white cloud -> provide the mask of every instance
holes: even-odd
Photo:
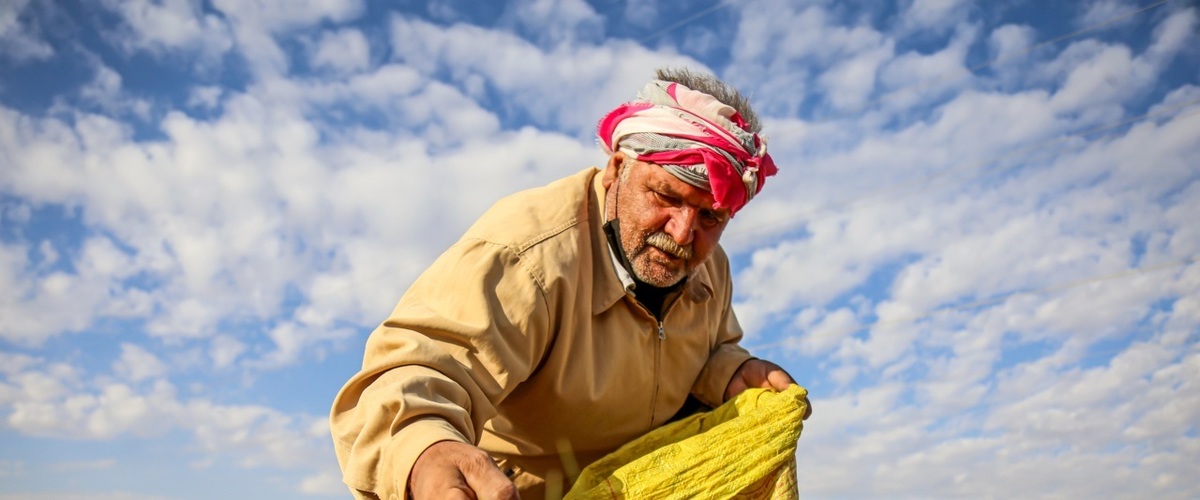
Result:
[[[1073,43],[1054,60],[1034,69],[1034,73],[1053,80],[1059,85],[1051,103],[1057,112],[1082,112],[1096,117],[1092,119],[1109,119],[1120,110],[1114,110],[1119,103],[1144,94],[1154,86],[1158,74],[1180,54],[1189,36],[1194,35],[1197,17],[1195,8],[1173,12],[1155,27],[1151,44],[1140,54],[1135,54],[1129,46],[1121,44],[1103,44],[1090,39]]]
[[[298,425],[297,419],[274,410],[259,406],[225,406],[202,400],[187,402],[183,407],[187,416],[183,422],[186,428],[193,432],[200,448],[209,453],[236,457],[236,462],[243,467],[295,467],[314,462],[326,462],[315,458],[331,451],[316,445],[318,440],[311,436],[304,435],[298,428],[308,423],[308,419]]]
[[[370,63],[370,47],[365,36],[357,29],[344,29],[342,30],[323,34],[311,56],[311,63],[314,67],[328,69],[338,74],[352,73],[366,69]]]
[[[989,44],[993,60],[1012,60],[1025,52],[1034,45],[1036,38],[1036,32],[1031,26],[1025,25],[1006,24],[993,30],[989,37]]]
[[[849,59],[838,63],[820,76],[818,80],[833,106],[840,109],[857,109],[864,105],[874,89],[879,68],[893,57],[893,49],[890,43],[886,43],[876,49],[859,53]]]
[[[53,464],[52,468],[57,471],[62,472],[69,473],[73,471],[88,470],[101,470],[114,468],[117,464],[116,459],[101,459],[97,460],[74,462],[62,462]]]
[[[427,133],[443,127],[447,144],[473,141],[493,133],[495,120],[452,88],[438,84],[426,86],[410,72],[391,65],[330,91],[325,87],[263,86],[260,94],[227,96],[223,115],[206,123],[172,112],[162,123],[168,141],[134,144],[127,129],[106,118],[82,114],[72,128],[59,120],[10,121],[8,153],[24,157],[9,183],[24,195],[60,203],[81,203],[90,208],[81,212],[88,225],[113,233],[133,253],[107,252],[123,259],[120,274],[103,260],[85,276],[61,272],[42,277],[41,305],[14,298],[6,304],[23,311],[12,317],[47,323],[46,317],[72,324],[9,322],[9,335],[24,335],[34,342],[60,332],[84,328],[95,316],[44,315],[38,312],[61,307],[68,289],[79,305],[79,281],[91,279],[97,303],[108,295],[111,307],[88,307],[99,314],[148,317],[146,331],[154,335],[189,338],[215,335],[218,320],[230,317],[266,317],[278,309],[285,286],[321,276],[324,263],[310,259],[333,252],[335,261],[348,256],[361,283],[380,280],[379,262],[395,270],[395,293],[380,294],[370,287],[356,287],[351,294],[327,293],[322,285],[313,287],[314,304],[297,309],[306,323],[323,317],[320,325],[289,330],[303,335],[261,332],[278,349],[255,367],[277,367],[297,360],[298,352],[320,351],[312,342],[332,342],[345,336],[345,329],[321,330],[331,317],[355,317],[369,323],[387,309],[433,250],[412,251],[410,261],[399,260],[396,244],[412,246],[410,230],[440,232],[445,243],[500,194],[547,179],[567,165],[577,169],[590,146],[529,130],[475,145],[441,159],[424,154],[430,147],[412,138],[398,142],[384,134],[339,130],[341,143],[315,153],[313,124],[291,113],[266,114],[269,102],[313,99],[313,90],[353,101],[380,89],[379,102],[388,102],[388,91],[409,96],[404,109],[430,124]],[[458,192],[477,191],[472,203],[448,208],[441,219],[411,218],[399,225],[376,214],[421,212],[451,187],[437,178],[459,178]],[[153,296],[135,288],[111,287],[110,282],[144,272],[163,283]],[[245,344],[223,341],[214,344],[213,356],[221,367],[244,354]],[[320,229],[306,222],[331,215],[347,222],[343,230]],[[14,247],[6,267],[16,273],[25,266],[24,251]],[[436,175],[415,175],[398,165],[437,165]],[[367,148],[386,143],[399,155],[368,153]],[[294,241],[310,241],[309,251],[296,254]],[[552,144],[555,154],[533,153]],[[32,143],[33,155],[18,152]],[[36,277],[21,278],[32,287]],[[322,163],[322,158],[337,158],[336,163]]]
[[[847,308],[840,308],[826,314],[822,314],[812,309],[806,309],[794,318],[792,326],[801,332],[798,342],[798,347],[807,355],[820,355],[832,349],[849,336],[860,330],[862,326],[854,312]]]
[[[1152,45],[1146,49],[1145,55],[1149,63],[1154,66],[1151,70],[1168,63],[1182,51],[1192,48],[1191,42],[1194,41],[1197,25],[1200,21],[1197,9],[1193,7],[1174,12],[1154,28]]]
[[[845,26],[836,16],[823,6],[813,5],[797,11],[793,4],[783,2],[765,2],[752,9],[743,10],[738,33],[739,38],[734,46],[734,54],[744,61],[772,65],[778,62],[812,57],[822,62],[828,63],[846,55],[877,47],[882,43],[883,35],[869,25]],[[786,38],[781,39],[773,38],[781,35]]]
[[[114,492],[104,492],[88,491],[86,492],[66,492],[44,493],[22,493],[19,495],[14,495],[0,494],[0,500],[165,500],[173,497],[161,495],[150,495],[120,491]]]
[[[236,23],[278,31],[292,30],[313,25],[324,20],[335,22],[346,22],[356,19],[364,12],[365,6],[361,0],[288,0],[284,2],[277,2],[265,0],[234,1],[228,0],[217,0],[213,5],[225,15],[234,19]]]
[[[962,0],[912,0],[901,15],[901,23],[906,31],[927,30],[936,33],[948,30],[965,19],[970,3]]]
[[[741,11],[737,34],[731,45],[731,64],[722,72],[733,76],[733,81],[745,93],[753,97],[757,109],[765,115],[790,117],[798,115],[805,100],[811,75],[823,72],[838,63],[861,54],[866,58],[857,64],[869,68],[887,58],[891,45],[884,35],[869,25],[840,21],[822,5],[810,5],[801,9],[791,2],[763,1]],[[834,74],[826,85],[832,85],[853,74],[841,75]],[[849,101],[868,90],[859,88],[850,97],[840,96],[842,102]],[[839,71],[852,73],[853,65]]]
[[[426,5],[426,11],[432,18],[440,21],[449,22],[459,21],[464,15],[455,7],[456,0],[430,0]]]
[[[253,405],[224,405],[204,399],[181,400],[172,384],[159,380],[145,387],[143,392],[136,387],[113,381],[108,377],[82,377],[80,370],[65,364],[46,364],[36,359],[0,353],[0,359],[19,362],[8,365],[0,384],[10,384],[16,390],[0,402],[13,410],[6,418],[9,426],[27,435],[109,440],[124,436],[161,437],[174,430],[186,430],[204,456],[234,460],[243,466],[306,470],[313,479],[306,482],[305,491],[312,493],[328,491],[328,481],[321,475],[335,466],[325,416],[290,415],[268,407]],[[128,377],[133,363],[145,368],[148,353],[134,346],[124,345],[121,360],[114,364],[114,374]]]
[[[198,107],[206,109],[213,109],[217,107],[224,91],[220,86],[198,86],[192,88],[189,92],[190,95],[187,102],[188,106]]]
[[[265,134],[254,129],[253,120],[275,120],[246,111],[244,101],[233,103],[233,117],[216,125],[198,124],[177,115],[169,116],[163,126],[176,142],[133,144],[124,128],[104,118],[84,115],[76,119],[72,135],[62,135],[64,124],[50,118],[37,125],[15,125],[16,137],[29,138],[22,146],[12,142],[7,151],[16,152],[28,147],[48,152],[50,158],[88,158],[77,160],[46,160],[35,153],[15,162],[11,186],[28,196],[59,203],[83,202],[89,209],[83,211],[84,222],[113,234],[133,250],[123,275],[103,276],[104,268],[80,275],[62,274],[42,278],[47,285],[83,279],[101,288],[92,295],[103,296],[111,280],[141,272],[163,280],[167,294],[156,296],[167,316],[152,322],[149,330],[163,334],[210,335],[212,325],[231,310],[253,315],[265,314],[278,304],[281,283],[296,275],[281,265],[299,257],[286,254],[286,236],[277,231],[279,216],[261,205],[274,203],[268,173],[251,167],[264,154],[251,151],[283,151],[304,138],[306,125],[283,118]],[[89,297],[72,284],[73,302]],[[50,286],[41,296],[48,300],[63,286]],[[245,266],[231,272],[221,271],[223,265]],[[288,162],[276,168],[294,168],[302,162]],[[236,161],[230,155],[247,154]]]
[[[899,55],[883,68],[880,75],[880,83],[891,92],[885,96],[884,106],[905,109],[921,103],[934,102],[948,91],[969,84],[965,79],[973,74],[966,66],[966,60],[968,53],[978,36],[979,28],[969,25],[959,25],[955,30],[954,35],[943,49],[927,54],[909,50]]]
[[[599,40],[604,30],[604,20],[585,0],[515,0],[506,3],[501,25],[510,25],[525,37],[544,47],[552,47],[572,44],[578,42],[593,42]]]
[[[256,360],[249,361],[247,365],[252,367],[269,369],[282,367],[296,363],[303,354],[313,351],[312,346],[317,344],[321,341],[334,341],[348,338],[356,332],[348,329],[303,325],[291,322],[286,322],[273,328],[266,333],[274,345],[274,349]],[[321,357],[320,350],[316,356]]]
[[[1194,320],[1114,352],[1102,347],[1123,342],[1156,314],[1155,305],[1171,300],[1172,318],[1194,315],[1197,265],[1121,275],[1130,266],[1177,262],[1200,252],[1200,238],[1181,215],[1196,207],[1197,176],[1182,165],[1196,154],[1196,116],[1165,117],[1080,147],[1051,149],[1002,161],[982,161],[1086,127],[1087,121],[1050,108],[1051,93],[1033,90],[1015,94],[961,92],[930,116],[891,132],[870,129],[870,139],[846,140],[846,126],[772,121],[773,151],[799,158],[805,175],[780,175],[736,225],[769,219],[761,210],[792,216],[771,232],[783,240],[764,245],[762,231],[747,230],[734,248],[756,249],[738,278],[738,310],[753,344],[777,340],[756,330],[792,315],[795,334],[772,343],[793,346],[828,375],[836,394],[815,393],[817,411],[799,445],[804,495],[835,496],[851,490],[867,496],[894,496],[916,491],[935,496],[980,496],[994,490],[994,485],[1020,479],[1022,495],[1093,493],[1137,498],[1149,490],[1180,497],[1195,494],[1182,467],[1199,456],[1184,415],[1197,411],[1173,376],[1194,363]],[[897,266],[891,294],[871,300],[867,337],[852,336],[863,314],[834,305],[888,266]],[[1088,56],[1050,61],[1078,71],[1104,47],[1082,42],[1067,52],[1092,47]],[[847,410],[848,399],[893,394],[877,407]],[[1164,102],[1185,103],[1195,91],[1188,85],[1169,93]],[[1132,242],[1137,237],[1148,241],[1139,260]],[[1151,428],[1169,444],[1152,442]],[[1131,98],[1127,93],[1113,95],[1111,103]],[[1102,368],[1077,368],[1100,361]]]
[[[342,479],[341,474],[331,469],[318,472],[303,479],[299,485],[298,490],[301,493],[315,495],[336,495],[345,494],[347,488]]]
[[[886,247],[892,253],[915,252],[940,248],[936,254],[907,266],[897,279],[894,299],[906,301],[913,311],[925,311],[944,301],[973,293],[978,300],[1028,284],[1030,277],[1048,278],[1049,271],[1073,273],[1077,276],[1100,275],[1124,268],[1132,257],[1120,236],[1105,236],[1110,243],[1094,239],[1122,225],[1080,225],[1080,221],[1102,220],[1104,214],[1122,211],[1122,198],[1152,198],[1166,192],[1167,186],[1186,183],[1189,175],[1178,169],[1181,161],[1193,148],[1174,142],[1178,128],[1191,121],[1183,117],[1162,131],[1154,154],[1161,154],[1162,173],[1152,175],[1122,170],[1122,175],[1137,175],[1094,189],[1085,189],[1071,195],[1057,195],[1062,202],[1042,216],[1011,218],[1002,207],[1010,203],[1012,212],[1030,209],[1024,197],[1013,197],[1011,202],[1002,202],[985,194],[957,200],[938,215],[951,217],[966,216],[972,225],[988,229],[977,233],[969,229],[961,235],[923,233],[917,220],[904,225],[903,233],[890,238],[887,221],[867,231],[882,242],[874,245],[837,238],[831,248],[869,248],[868,255]],[[807,296],[806,300],[828,300],[859,280],[845,278],[843,287],[821,281],[820,276],[863,276],[863,272],[851,272],[850,264],[824,262],[831,253],[817,246],[832,227],[842,231],[864,222],[863,217],[881,216],[881,211],[859,208],[855,217],[845,222],[816,220],[808,226],[813,238],[794,248],[813,247],[813,253],[792,257],[757,255],[745,277],[752,280],[759,261],[776,269],[816,262],[809,271],[800,274],[767,272],[762,276],[798,284],[806,290],[825,290],[821,296]],[[1145,148],[1148,138],[1139,133],[1113,145],[1120,154],[1100,145],[1078,160],[1069,156],[1056,173],[1076,172],[1074,176],[1057,176],[1062,180],[1046,183],[1056,177],[1055,169],[1014,185],[1014,193],[1055,193],[1060,187],[1079,182],[1079,174],[1094,178],[1103,174],[1105,165],[1140,165],[1133,152],[1136,143]],[[1055,228],[1069,226],[1085,232],[1082,238],[1058,237]],[[856,253],[843,250],[836,261],[853,264]],[[950,219],[934,222],[933,227],[948,228],[960,224]],[[1151,180],[1152,192],[1130,189]],[[929,274],[931,266],[944,269],[937,278]],[[987,213],[968,207],[978,204],[989,206]],[[926,246],[930,241],[944,237],[955,239]],[[794,287],[777,286],[763,288],[771,290],[789,290]],[[1044,245],[1053,242],[1055,252],[1047,252]],[[1161,217],[1147,214],[1141,223]],[[1127,230],[1124,237],[1133,237],[1133,230]],[[1029,273],[1013,272],[1028,267]]]
[[[4,292],[0,294],[0,309],[7,320],[0,327],[0,337],[19,344],[36,345],[59,333],[84,331],[97,317],[143,317],[149,311],[145,296],[139,290],[122,286],[122,280],[133,274],[134,266],[129,256],[115,247],[111,240],[101,237],[86,239],[71,260],[72,272],[51,268],[40,272],[27,261],[28,249],[25,245],[0,245],[0,282],[5,283]],[[60,252],[42,241],[41,247],[55,253]],[[62,311],[74,311],[74,314],[62,314]]]
[[[134,383],[149,379],[163,377],[167,372],[167,367],[155,355],[136,345],[123,342],[121,346],[121,358],[114,363],[112,371],[121,378]]]
[[[551,47],[541,47],[510,33],[461,24],[443,27],[419,20],[396,15],[391,26],[392,51],[403,63],[430,77],[445,71],[455,86],[469,88],[479,85],[475,80],[481,76],[490,88],[505,96],[496,108],[529,117],[539,127],[549,127],[579,136],[592,137],[597,120],[614,107],[635,97],[636,91],[652,77],[656,68],[663,66],[682,65],[704,68],[695,61],[683,56],[658,53],[629,41],[610,41],[602,45],[567,44]]]
[[[18,62],[22,62],[47,59],[55,56],[55,51],[51,45],[38,37],[37,33],[31,30],[31,26],[23,22],[28,9],[37,8],[37,3],[32,8],[30,0],[11,0],[0,4],[0,57],[10,58]]]
[[[290,67],[289,56],[279,44],[276,35],[306,27],[325,21],[336,23],[351,21],[361,16],[366,8],[361,0],[293,0],[286,2],[270,2],[262,0],[215,0],[212,5],[228,22],[239,53],[246,58],[249,70],[259,78],[267,78],[288,73]]]
[[[235,338],[227,335],[220,335],[212,339],[212,345],[210,351],[210,356],[213,366],[218,369],[223,369],[231,366],[246,350],[246,345]]]
[[[1069,112],[1111,103],[1127,98],[1131,93],[1148,84],[1147,75],[1141,71],[1135,71],[1133,58],[1128,47],[1122,46],[1108,47],[1085,63],[1074,67],[1061,88],[1055,94],[1051,104],[1060,112]]]
[[[154,435],[165,429],[162,413],[171,411],[174,397],[173,387],[164,382],[156,382],[148,394],[137,394],[133,388],[120,383],[97,381],[94,387],[83,388],[78,370],[66,365],[56,364],[43,371],[24,371],[8,376],[9,380],[16,383],[20,391],[11,403],[12,411],[6,419],[10,426],[27,434],[81,438],[104,439],[127,433],[139,435]]]
[[[851,490],[878,497],[916,491],[935,496],[985,496],[996,484],[1021,478],[1020,494],[1041,495],[1081,491],[1123,497],[1195,494],[1181,467],[1198,456],[1185,416],[1196,411],[1188,383],[1173,382],[1195,363],[1196,266],[1178,260],[1200,253],[1200,239],[1180,215],[1195,206],[1196,174],[1182,167],[1197,151],[1195,116],[1181,116],[1137,125],[1113,138],[1018,164],[995,182],[956,184],[958,193],[943,193],[944,182],[913,191],[915,197],[884,190],[806,220],[805,236],[756,251],[737,284],[755,325],[757,313],[823,306],[903,255],[888,298],[871,303],[877,320],[866,339],[842,337],[833,353],[816,355],[841,391],[817,400],[817,416],[808,423],[800,454],[805,495],[832,495]],[[895,132],[895,145],[864,140],[857,150],[889,150],[899,144],[928,152],[925,163],[955,165],[1039,139],[1066,124],[1046,110],[1047,94],[1006,95],[961,95],[943,107],[937,122]],[[893,170],[921,164],[922,155],[904,156],[893,152],[872,157],[855,171],[855,155],[835,156],[826,175],[820,156],[804,164],[815,171],[800,192],[844,192],[839,175],[888,178]],[[896,398],[877,409],[855,410],[852,415],[879,420],[860,428],[845,408],[845,399],[872,394],[873,387],[898,386],[913,399]],[[825,336],[808,309],[795,319],[802,335],[788,343],[804,349],[828,348],[837,336]],[[1137,262],[1131,240],[1149,234],[1142,265],[1177,262],[1176,266],[1145,273],[1122,273]],[[1160,333],[1123,347],[1132,333],[1144,327]],[[1145,323],[1166,300],[1171,319]],[[1000,130],[975,123],[1025,123]],[[1183,86],[1169,97],[1176,103],[1191,89]],[[920,145],[922,139],[936,140],[942,151]],[[1169,247],[1169,235],[1182,235],[1179,246]],[[842,312],[848,330],[857,314]]]
[[[151,434],[158,432],[164,425],[159,419],[157,413],[173,405],[173,388],[166,384],[158,384],[150,395],[140,395],[128,386],[121,384],[111,384],[102,387],[96,395],[75,396],[66,400],[66,406],[77,412],[83,419],[87,435],[100,438],[110,438],[122,433]]]
[[[100,5],[119,14],[125,23],[124,30],[115,35],[115,42],[127,51],[144,50],[161,55],[176,51],[198,52],[204,65],[216,64],[221,56],[233,47],[229,26],[218,15],[204,11],[203,3],[197,0],[130,1],[105,0]]]
[[[20,477],[25,475],[25,462],[20,460],[0,460],[0,477]]]
[[[1092,0],[1085,2],[1081,2],[1079,6],[1080,14],[1075,24],[1080,28],[1091,27],[1111,20],[1138,10],[1136,3],[1125,0]]]
[[[1011,490],[1023,495],[1070,494],[1081,491],[1107,496],[1136,498],[1150,491],[1169,496],[1194,494],[1194,486],[1182,481],[1186,464],[1198,457],[1195,439],[1180,439],[1180,430],[1194,425],[1183,416],[1196,411],[1191,381],[1180,383],[1194,368],[1200,356],[1185,353],[1177,362],[1154,357],[1170,351],[1155,347],[1136,346],[1109,365],[1082,372],[1033,374],[1025,387],[1010,387],[1003,381],[999,392],[986,396],[993,415],[982,420],[970,412],[903,400],[905,384],[881,384],[878,389],[859,389],[852,394],[817,399],[817,413],[807,423],[798,456],[804,495],[826,496],[852,490],[867,495],[891,496],[918,490],[931,496],[979,496],[994,491],[995,484],[1018,481]],[[1166,424],[1161,443],[1126,431],[1129,422],[1147,418]],[[928,377],[942,380],[926,387],[954,385],[961,373],[941,373],[935,368]],[[1140,449],[1157,450],[1144,456],[1133,451]],[[948,403],[963,404],[961,395]],[[852,467],[865,461],[873,467]]]
[[[28,355],[3,351],[0,351],[0,361],[4,361],[0,365],[0,373],[9,376],[25,370],[31,366],[38,364],[41,360]]]
[[[641,2],[626,2],[623,14],[623,19],[626,24],[641,28],[649,28],[662,27],[658,25],[659,5],[655,2],[647,1]]]
[[[141,120],[149,120],[152,107],[150,101],[128,95],[122,88],[122,79],[119,73],[107,66],[96,65],[96,77],[79,89],[79,98],[86,106],[94,107],[104,114],[111,116],[117,116],[132,115]]]
[[[990,54],[989,67],[980,70],[994,72],[998,81],[1008,88],[1018,89],[1028,80],[1028,73],[1029,59],[1037,55],[1029,51],[1035,46],[1037,34],[1033,27],[1026,25],[1006,24],[993,30],[988,37],[988,46]]]
[[[205,122],[173,111],[160,124],[165,140],[134,142],[131,129],[110,118],[80,113],[72,124],[53,118],[27,120],[8,114],[5,151],[14,159],[5,181],[14,193],[51,203],[83,205],[82,223],[113,236],[125,250],[105,255],[122,257],[120,273],[110,267],[43,276],[39,305],[13,294],[10,304],[40,328],[10,321],[10,337],[20,332],[32,341],[85,327],[95,316],[44,315],[39,312],[62,306],[68,289],[79,304],[78,282],[91,283],[95,305],[107,299],[112,306],[88,308],[101,315],[145,318],[147,334],[184,339],[214,336],[222,318],[263,319],[279,313],[287,286],[308,290],[310,303],[296,310],[305,320],[324,323],[295,330],[312,335],[274,335],[267,328],[245,341],[289,346],[256,367],[278,366],[345,336],[343,330],[320,331],[333,316],[371,323],[391,306],[404,286],[439,249],[422,245],[434,241],[447,245],[470,221],[501,195],[583,167],[595,153],[592,145],[530,128],[496,136],[498,121],[472,99],[450,86],[428,80],[400,65],[388,65],[339,83],[269,81],[242,94],[226,94],[219,116]],[[397,110],[395,131],[329,128],[290,109],[335,105],[352,102],[368,113],[375,104]],[[21,276],[27,251],[16,248],[6,253],[12,293],[33,286],[39,276]],[[152,277],[159,284],[153,295],[119,281],[136,275]],[[223,341],[212,355],[225,362],[245,353]],[[389,295],[355,284],[380,282],[380,276],[391,276]],[[324,278],[342,283],[343,292],[325,292]],[[455,193],[468,196],[469,203],[446,205]],[[429,236],[419,244],[406,236],[415,232]],[[416,217],[435,205],[435,217]],[[379,214],[410,214],[399,221]],[[329,142],[317,143],[318,134],[328,134]],[[427,139],[412,137],[419,130]]]

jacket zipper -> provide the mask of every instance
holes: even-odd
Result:
[[[666,338],[663,321],[658,319],[657,326],[657,339],[654,343],[654,388],[650,408],[650,416],[649,429],[653,429],[655,425],[655,412],[657,404],[658,393],[660,388],[662,356],[663,344]]]
[[[658,393],[660,388],[661,370],[661,361],[663,346],[667,336],[665,331],[664,320],[670,310],[678,299],[678,295],[670,300],[665,306],[662,316],[664,319],[658,319],[639,303],[638,306],[649,316],[656,319],[657,333],[657,339],[654,343],[654,387],[650,404],[649,413],[649,425],[648,430],[654,429],[655,425],[655,412],[657,404]]]

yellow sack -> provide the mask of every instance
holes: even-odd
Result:
[[[683,499],[706,498],[785,499],[798,498],[795,467],[796,445],[803,426],[803,418],[808,406],[806,389],[794,385],[779,393],[763,389],[750,389],[713,411],[694,415],[654,430],[585,468],[564,500],[629,498],[634,499]]]

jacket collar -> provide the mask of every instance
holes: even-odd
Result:
[[[588,200],[588,221],[593,259],[593,281],[595,288],[593,295],[592,314],[596,315],[606,311],[627,295],[633,284],[632,278],[620,263],[603,230],[605,212],[604,208],[606,191],[603,185],[603,170],[597,170],[593,178],[592,190]],[[713,287],[707,261],[689,275],[681,295],[695,302],[705,301],[713,295]]]

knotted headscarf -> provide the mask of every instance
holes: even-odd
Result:
[[[640,91],[636,100],[620,105],[601,120],[598,126],[598,135],[605,152],[610,155],[618,150],[635,159],[657,164],[688,184],[712,192],[715,202],[714,208],[728,208],[732,216],[761,190],[766,178],[777,173],[777,169],[766,149],[766,138],[747,130],[747,125],[735,109],[719,101],[712,96],[673,82],[653,80]]]

